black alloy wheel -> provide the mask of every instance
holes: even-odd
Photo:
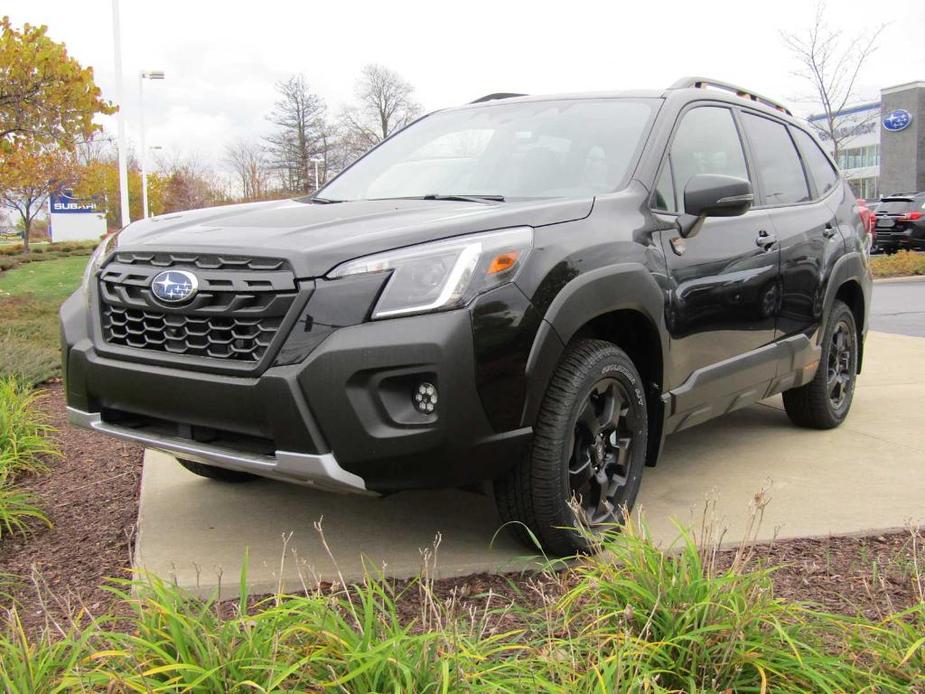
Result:
[[[783,397],[786,413],[793,423],[799,426],[820,429],[836,428],[847,416],[853,399],[857,374],[860,346],[857,324],[852,310],[842,301],[836,300],[831,307],[820,344],[819,365],[812,380],[803,385],[784,392]]]
[[[599,380],[590,390],[576,422],[569,461],[569,487],[583,515],[582,522],[590,529],[619,521],[621,499],[629,478],[631,454],[636,423],[628,405],[629,397],[624,386],[616,379],[606,377]]]

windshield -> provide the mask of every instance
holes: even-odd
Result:
[[[437,195],[502,196],[506,199],[589,196],[612,191],[626,185],[658,101],[650,99],[583,99],[484,105],[479,107],[435,112],[395,135],[344,172],[321,191],[318,197],[340,201]]]

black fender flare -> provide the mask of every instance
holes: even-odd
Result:
[[[527,388],[521,422],[522,426],[533,426],[549,382],[567,344],[586,323],[600,316],[620,310],[631,310],[640,314],[652,324],[659,337],[662,360],[662,381],[658,397],[654,398],[650,412],[655,415],[650,423],[651,440],[649,461],[652,465],[660,450],[664,420],[665,362],[668,355],[668,333],[665,324],[665,292],[659,285],[650,270],[640,263],[622,263],[600,267],[581,274],[570,281],[559,291],[547,309],[531,349],[526,366]]]
[[[863,361],[864,341],[867,331],[869,319],[872,287],[872,280],[865,257],[858,251],[850,251],[839,258],[833,265],[826,291],[823,308],[823,317],[830,315],[837,293],[846,282],[853,281],[857,283],[861,289],[863,300],[863,314],[861,324],[857,326],[860,331],[858,369],[859,374]],[[820,344],[823,337],[823,330],[819,329],[816,338],[816,345]]]

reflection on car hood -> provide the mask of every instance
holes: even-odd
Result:
[[[118,250],[191,252],[253,255],[288,258],[300,278],[318,277],[346,260],[390,249],[458,235],[522,225],[537,227],[585,218],[593,207],[593,198],[580,199],[554,199],[490,203],[414,200],[388,200],[319,204],[290,200],[245,204],[168,214],[133,223],[120,232]]]

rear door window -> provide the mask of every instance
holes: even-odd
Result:
[[[766,118],[745,112],[742,119],[756,162],[758,176],[761,183],[764,205],[784,205],[810,201],[810,193],[800,159],[794,144],[784,125]]]
[[[830,161],[820,148],[817,142],[807,133],[797,128],[790,129],[803,155],[806,168],[814,183],[818,196],[824,196],[835,187],[838,180],[838,174]]]

